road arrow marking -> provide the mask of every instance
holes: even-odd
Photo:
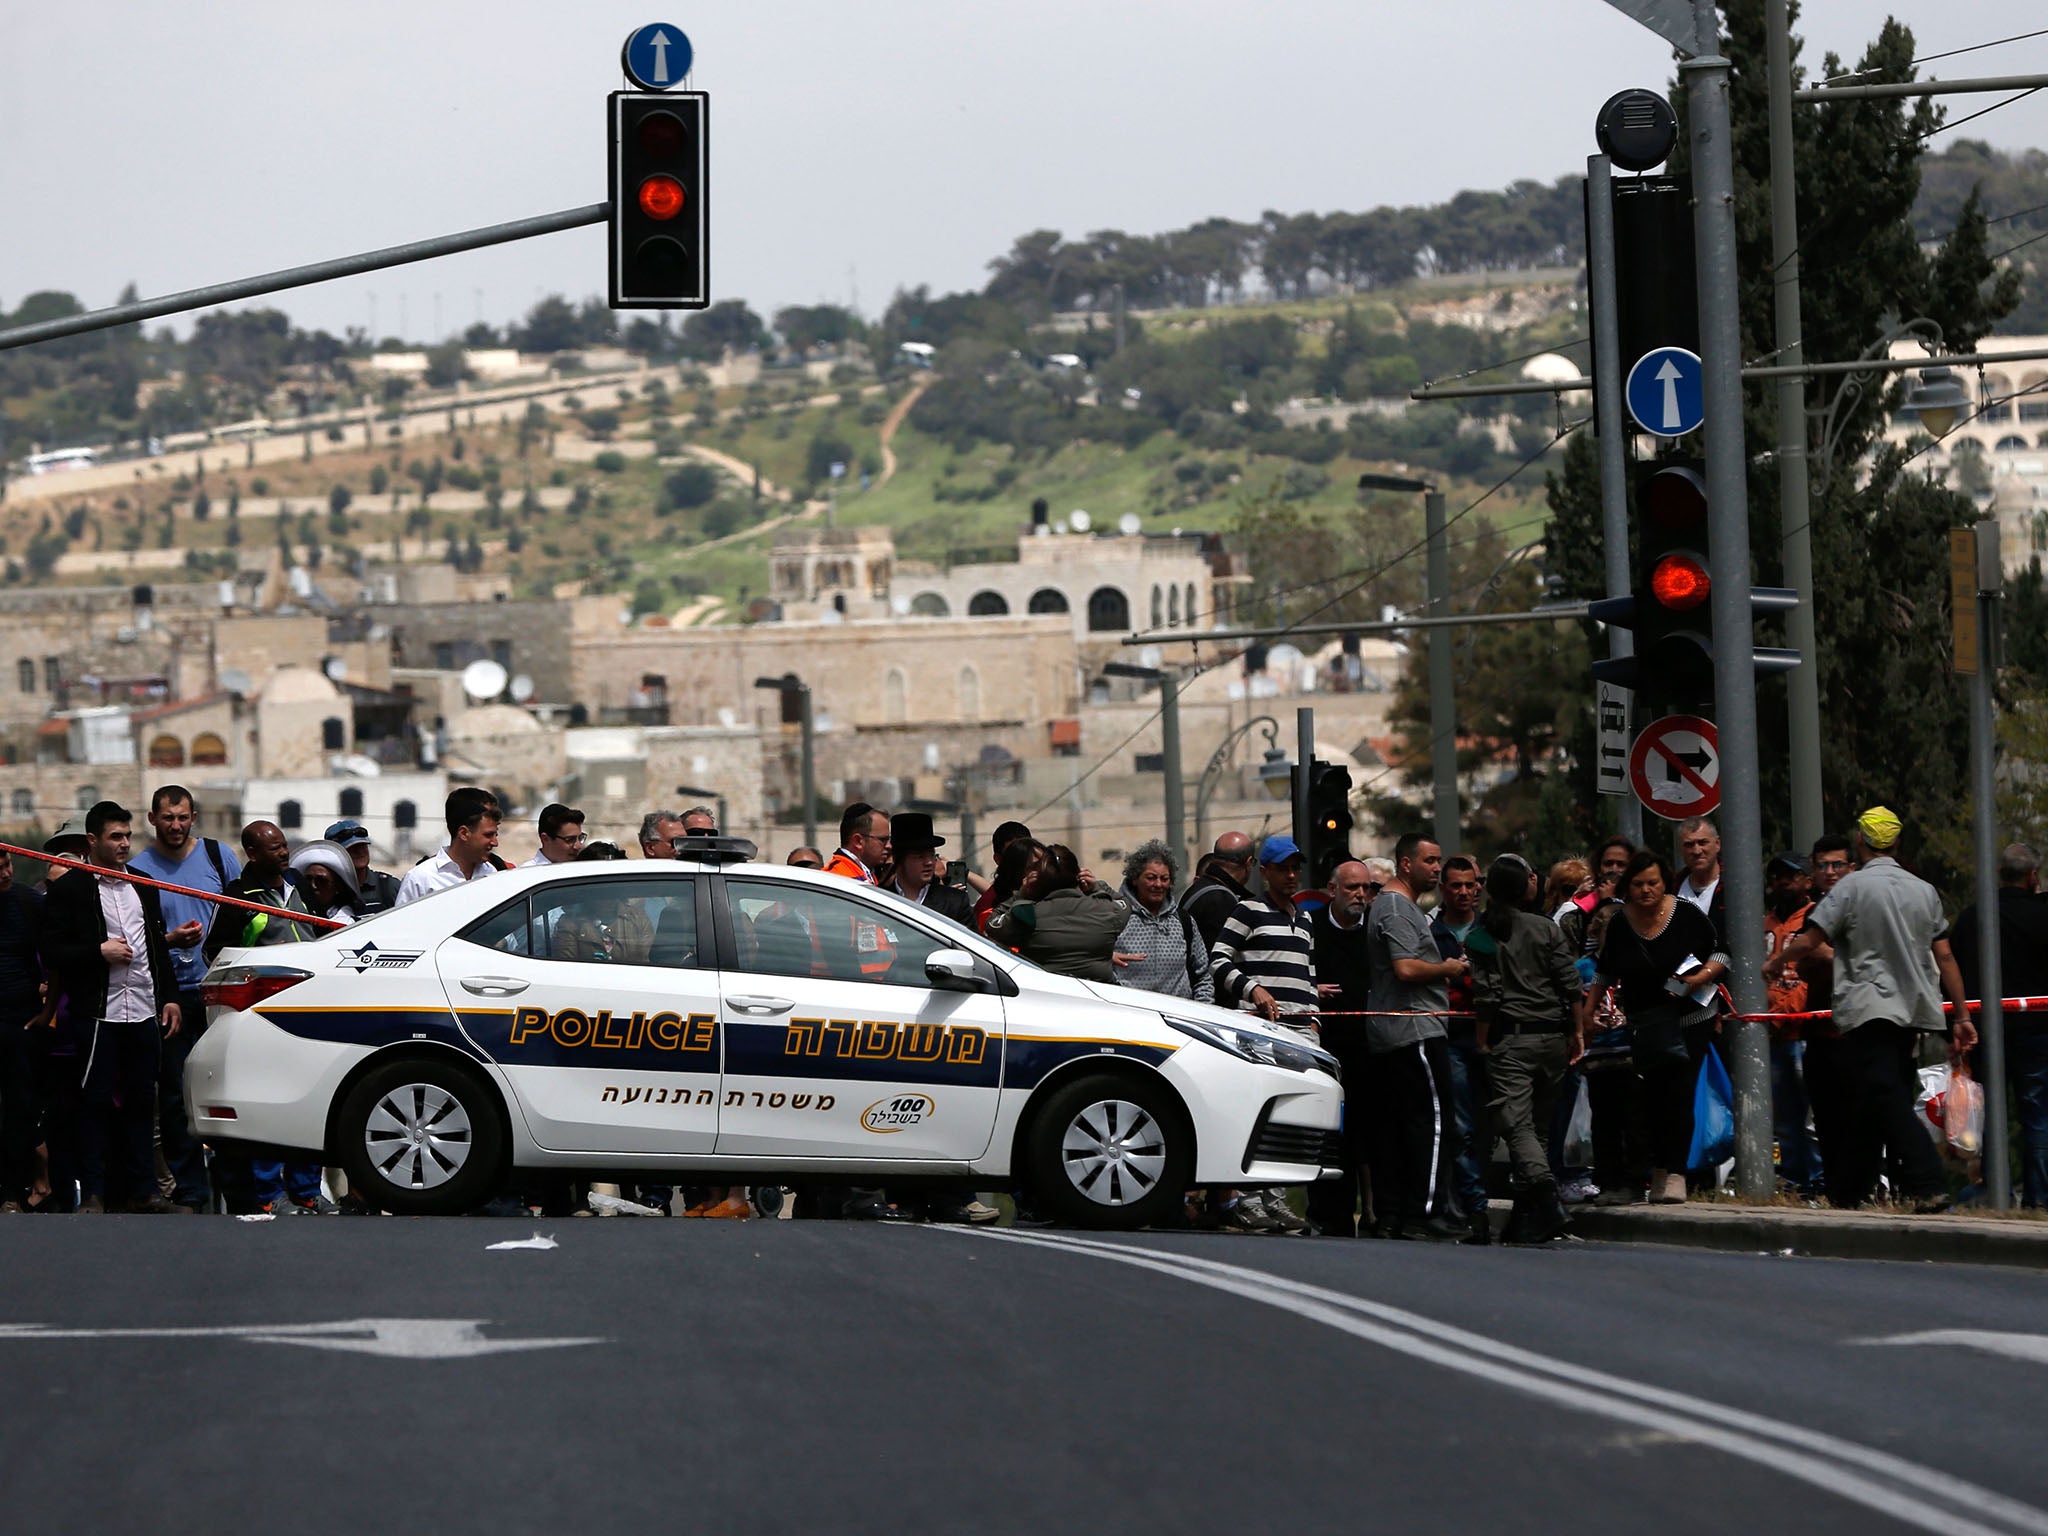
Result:
[[[1963,1329],[1946,1329],[1848,1341],[1854,1344],[1873,1346],[1930,1346],[1957,1345],[2033,1364],[2048,1365],[2048,1335]]]
[[[669,40],[664,31],[658,30],[650,40],[655,56],[653,79],[656,84],[667,83],[669,79],[667,60],[667,51]],[[1667,406],[1667,410],[1674,410],[1676,406]]]
[[[1676,433],[1681,423],[1677,392],[1677,382],[1683,375],[1674,360],[1667,358],[1653,377],[1663,385],[1663,425],[1669,432]]]
[[[605,1343],[610,1341],[596,1337],[485,1338],[479,1330],[488,1320],[367,1318],[328,1323],[176,1328],[55,1328],[37,1324],[0,1324],[0,1340],[233,1338],[253,1342],[289,1345],[394,1358],[448,1359]]]

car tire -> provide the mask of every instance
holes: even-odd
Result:
[[[408,1215],[456,1215],[475,1209],[497,1192],[505,1177],[505,1135],[496,1096],[479,1074],[455,1062],[413,1056],[372,1067],[347,1095],[337,1117],[335,1131],[339,1166],[345,1169],[351,1186],[372,1208]]]
[[[1023,1163],[1028,1195],[1055,1219],[1074,1226],[1096,1229],[1134,1229],[1159,1221],[1180,1207],[1193,1173],[1193,1135],[1178,1097],[1163,1083],[1127,1074],[1091,1073],[1057,1087],[1034,1114]]]

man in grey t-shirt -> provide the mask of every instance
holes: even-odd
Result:
[[[1449,978],[1469,971],[1467,959],[1443,960],[1417,899],[1437,888],[1442,860],[1440,846],[1417,832],[1402,836],[1395,850],[1395,876],[1373,901],[1367,915],[1366,950],[1370,976],[1367,1029],[1367,1097],[1372,1118],[1371,1147],[1375,1229],[1382,1236],[1463,1239],[1468,1231],[1453,1196],[1450,1172],[1458,1150],[1451,1108],[1446,1020]]]
[[[1856,826],[1855,849],[1861,868],[1841,880],[1813,909],[1806,928],[1764,969],[1767,979],[1789,969],[1822,943],[1834,946],[1832,1026],[1810,1032],[1805,1069],[1811,1090],[1835,1108],[1826,1118],[1834,1127],[1823,1140],[1828,1197],[1837,1206],[1854,1207],[1873,1192],[1887,1152],[1901,1165],[1903,1192],[1924,1213],[1949,1205],[1939,1158],[1915,1111],[1918,1038],[1947,1031],[1951,1058],[1962,1057],[1976,1042],[1963,982],[1949,947],[1947,924],[1935,889],[1907,871],[1892,857],[1903,828],[1896,814],[1879,805],[1863,813]],[[1953,1019],[1943,1018],[1942,992],[1954,1006]]]

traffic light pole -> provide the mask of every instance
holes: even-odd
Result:
[[[1297,708],[1297,755],[1293,779],[1293,806],[1294,838],[1303,856],[1304,880],[1313,880],[1315,867],[1314,832],[1311,807],[1315,742],[1314,709],[1308,705]]]
[[[1614,245],[1611,162],[1605,154],[1588,157],[1587,231],[1589,294],[1592,312],[1595,425],[1601,488],[1603,553],[1607,597],[1626,598],[1632,591],[1627,494],[1626,430],[1623,418],[1623,389],[1619,333],[1618,278]],[[1633,793],[1619,796],[1618,831],[1639,846],[1643,835],[1642,806]],[[1608,626],[1609,656],[1620,660],[1632,654],[1633,638],[1625,625]]]
[[[1971,770],[1973,793],[1979,976],[1964,978],[1966,986],[1974,981],[1980,1002],[1978,1051],[1986,1103],[1981,1148],[1990,1207],[2006,1211],[2012,1204],[2007,1128],[2005,1036],[2003,1027],[2002,924],[1999,908],[1998,874],[1999,854],[1996,796],[1995,687],[2000,645],[1999,635],[2002,570],[1996,541],[1998,526],[1995,515],[1975,524],[1973,544],[1976,555],[1976,658],[1971,683]]]
[[[1798,594],[1798,605],[1787,615],[1787,639],[1804,660],[1786,678],[1789,727],[1790,815],[1793,845],[1807,851],[1824,830],[1818,659],[1816,644],[1804,378],[1789,373],[1776,381],[1777,442],[1776,455],[1779,488],[1781,559],[1785,583]],[[1776,354],[1771,361],[1791,369],[1804,365],[1792,110],[1793,87],[1787,0],[1765,0]]]
[[[803,798],[802,821],[805,846],[817,847],[816,793],[813,700],[812,689],[807,685],[797,687],[800,731],[800,790]]]
[[[1460,817],[1457,778],[1457,754],[1452,637],[1440,622],[1428,635],[1428,657],[1434,836],[1445,856],[1460,852]],[[1427,611],[1430,618],[1441,621],[1449,612],[1448,542],[1445,500],[1441,491],[1433,487],[1425,491]]]
[[[1694,232],[1698,283],[1716,705],[1721,789],[1722,888],[1726,896],[1725,940],[1731,955],[1730,989],[1740,1014],[1761,1016],[1767,1009],[1761,969],[1765,922],[1750,550],[1746,492],[1739,304],[1730,111],[1730,60],[1720,52],[1716,0],[1693,0],[1699,52],[1678,64],[1686,85],[1695,205]],[[1727,1052],[1735,1099],[1737,1190],[1746,1199],[1763,1200],[1774,1192],[1768,1035],[1762,1022],[1736,1022]]]
[[[1160,669],[1163,790],[1166,840],[1178,867],[1188,869],[1179,702],[1179,679],[1171,670]]]

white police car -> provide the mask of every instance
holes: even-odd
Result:
[[[1138,1226],[1162,1217],[1195,1184],[1273,1185],[1311,1181],[1335,1165],[1341,1098],[1331,1058],[1242,1013],[1053,975],[897,896],[812,871],[751,863],[715,838],[675,863],[583,863],[498,873],[306,942],[223,952],[203,983],[210,1023],[186,1066],[187,1105],[197,1135],[321,1155],[379,1208],[408,1213],[459,1213],[487,1200],[517,1167],[786,1182],[949,1176],[985,1185],[1024,1180],[1053,1215],[1089,1227]]]

